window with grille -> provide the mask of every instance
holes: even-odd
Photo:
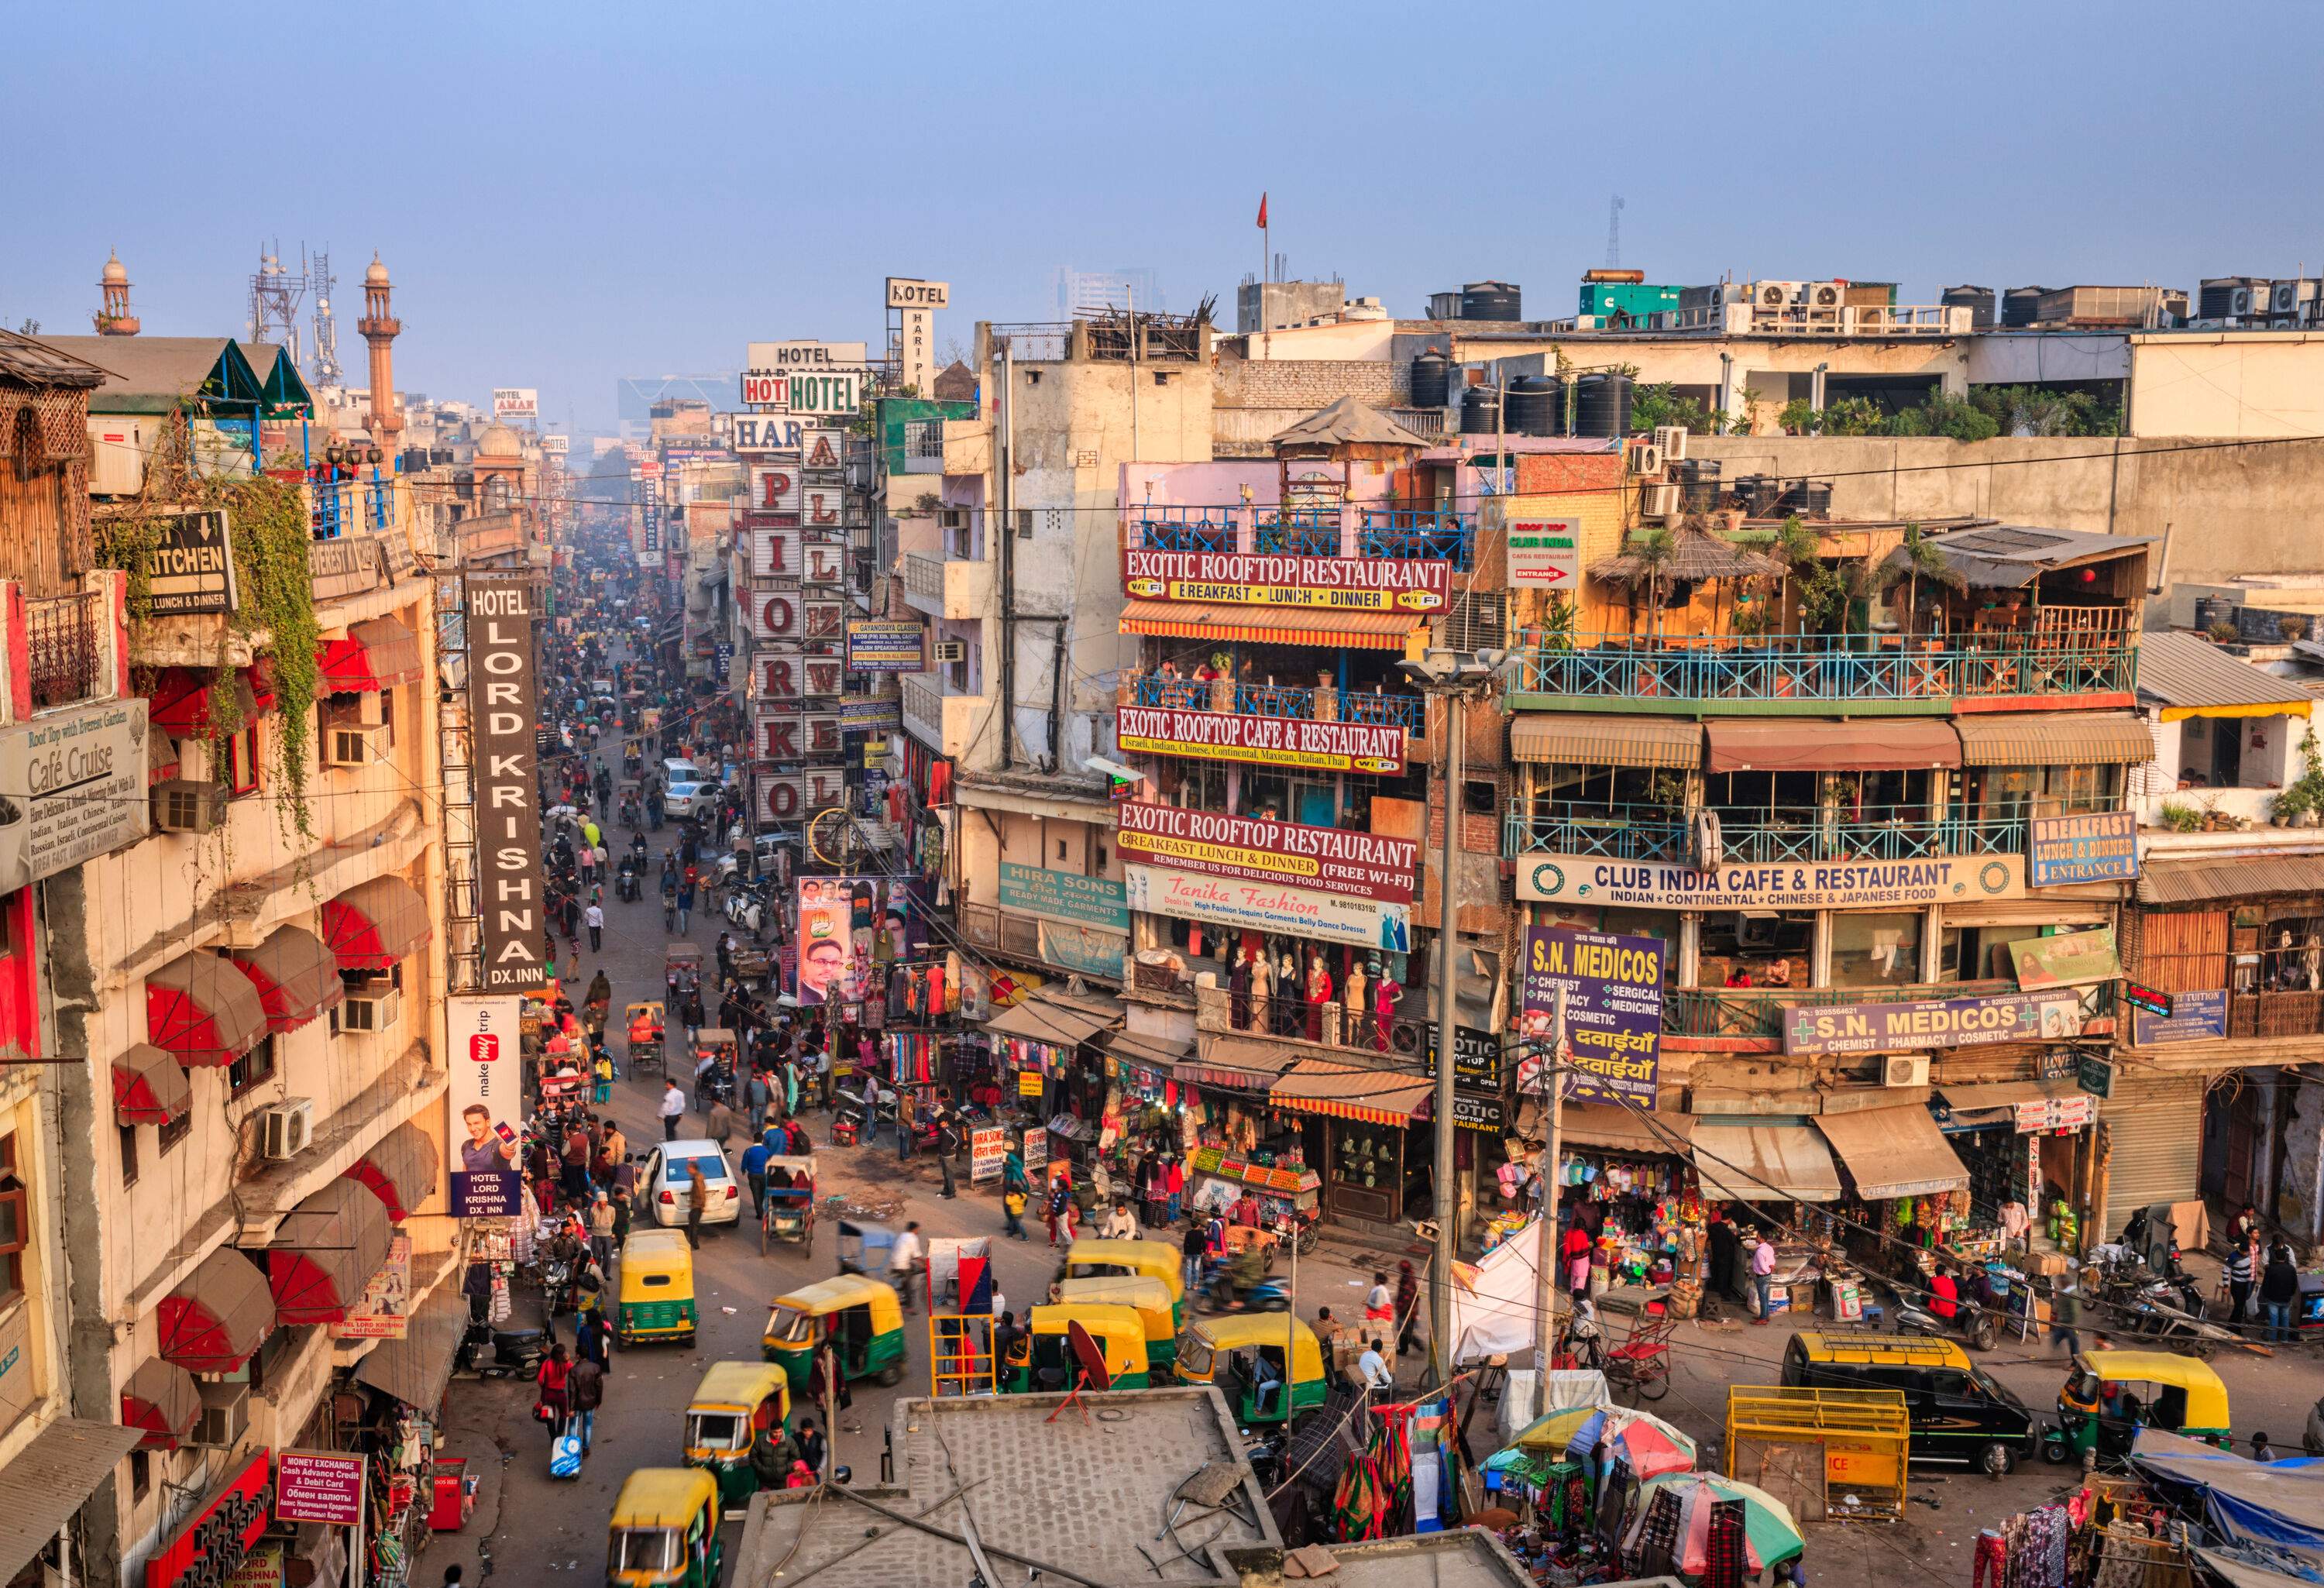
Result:
[[[23,1294],[23,1253],[29,1241],[27,1193],[20,1172],[15,1133],[0,1135],[0,1306]]]

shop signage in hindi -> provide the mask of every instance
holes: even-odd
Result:
[[[452,1213],[456,1217],[497,1217],[515,1214],[523,1191],[519,1159],[523,1119],[521,998],[512,993],[485,996],[453,996],[446,1000],[452,1056],[446,1097],[450,1117],[447,1175]]]
[[[1949,857],[1904,862],[1730,864],[1707,868],[1562,854],[1526,855],[1517,862],[1516,885],[1520,900],[1613,907],[1651,907],[1718,910],[1924,906],[1938,903],[1970,903],[2024,896],[2025,890],[2024,861],[2020,855]]]
[[[846,665],[850,670],[860,672],[919,672],[925,669],[924,649],[926,624],[918,620],[856,619],[846,624]]]
[[[1414,560],[1240,553],[1183,552],[1127,548],[1123,554],[1123,590],[1133,598],[1289,608],[1425,614],[1441,613],[1450,605],[1450,559]]]
[[[1117,849],[1182,870],[1224,877],[1286,883],[1323,892],[1402,905],[1412,900],[1419,848],[1414,841],[1359,831],[1231,816],[1148,801],[1125,801],[1118,806]]]
[[[1508,582],[1512,588],[1572,590],[1578,586],[1582,524],[1579,518],[1512,520],[1508,526]]]
[[[1865,1055],[1998,1044],[2067,1040],[2080,1034],[2082,1017],[2079,1000],[2071,995],[2039,997],[2018,993],[1990,996],[1794,1007],[1784,1011],[1784,1051],[1790,1056]]]
[[[1570,1062],[1583,1074],[1568,1076],[1566,1097],[1629,1103],[1650,1111],[1655,1106],[1664,1012],[1663,978],[1668,946],[1661,938],[1599,933],[1564,927],[1534,928],[1527,930],[1518,1034],[1537,1042],[1554,1039],[1559,990],[1566,993],[1566,1043]]]
[[[1309,937],[1397,954],[1410,952],[1409,904],[1266,882],[1144,865],[1125,866],[1126,900],[1130,909],[1275,935]]]
[[[1314,770],[1399,775],[1404,771],[1407,732],[1401,726],[1344,721],[1324,721],[1176,708],[1124,706],[1118,709],[1117,734],[1120,749],[1130,752],[1232,761]]]
[[[346,1316],[332,1326],[335,1339],[403,1339],[406,1335],[410,1313],[411,1241],[409,1234],[399,1232],[392,1236],[386,1260],[367,1283],[360,1300]]]
[[[0,801],[0,887],[14,889],[59,873],[142,839],[150,827],[147,787],[149,701],[132,697],[35,718],[25,725],[0,731],[0,787],[13,798]]]
[[[538,717],[533,635],[537,593],[529,577],[491,577],[472,575],[466,579],[466,604],[469,648],[469,705],[475,741],[475,828],[482,871],[479,930],[485,992],[520,992],[544,985],[553,974],[546,949],[534,729]]]
[[[363,1511],[365,1457],[359,1453],[290,1449],[281,1451],[277,1463],[275,1514],[279,1519],[353,1528],[364,1519]]]
[[[1038,1098],[1044,1094],[1045,1079],[1038,1070],[1024,1070],[1019,1073],[1018,1079],[1018,1092],[1020,1096]],[[1035,1132],[1028,1131],[1028,1142]]]
[[[2027,991],[2091,984],[2121,977],[2113,927],[2101,928],[2022,940],[2010,946],[2020,989]]]
[[[235,575],[227,517],[224,509],[179,510],[159,517],[159,537],[149,556],[149,606],[152,616],[229,614],[235,605]]]
[[[972,1184],[982,1184],[1000,1179],[1003,1172],[1006,1151],[1006,1131],[1001,1126],[973,1127],[970,1133]]]
[[[2037,887],[2135,879],[2138,874],[2136,813],[2129,810],[2030,819],[2028,864],[2030,886]]]
[[[1123,882],[1115,879],[1056,871],[1004,861],[1000,863],[997,901],[1002,909],[1127,934],[1130,925]]]
[[[2227,993],[2223,988],[2176,992],[2170,995],[2172,1008],[2166,1013],[2152,1013],[2142,1010],[2134,1014],[2134,1042],[2140,1046],[2220,1039],[2227,1034]]]

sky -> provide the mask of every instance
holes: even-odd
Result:
[[[536,386],[551,427],[609,429],[618,375],[734,369],[751,339],[880,339],[887,274],[950,281],[936,342],[969,345],[976,320],[1054,319],[1056,270],[1151,267],[1172,309],[1216,292],[1231,327],[1235,283],[1261,267],[1260,192],[1292,275],[1330,275],[1411,317],[1433,292],[1488,277],[1521,282],[1529,319],[1573,313],[1579,272],[1605,262],[1609,196],[1622,193],[1621,262],[1662,282],[1847,277],[1901,282],[1908,303],[1950,285],[2195,284],[2202,275],[2324,273],[2324,228],[2308,177],[2324,143],[2313,8],[2264,3],[2234,9],[2240,44],[2223,47],[2200,8],[2139,4],[1617,7],[1213,4],[1140,6],[490,4],[184,7],[127,0],[97,27],[82,7],[11,1],[0,83],[0,131],[46,157],[0,161],[0,324],[85,334],[108,248],[120,252],[147,335],[240,334],[261,244],[327,245],[339,277],[340,359],[360,383],[359,276],[376,250],[396,282],[398,386],[482,403],[494,385]]]

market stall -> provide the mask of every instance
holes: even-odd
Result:
[[[1559,1206],[1570,1223],[1578,1223],[1591,1240],[1591,1291],[1601,1298],[1610,1291],[1670,1287],[1681,1316],[1693,1316],[1703,1247],[1704,1206],[1692,1163],[1679,1155],[1692,1138],[1694,1121],[1684,1113],[1656,1117],[1652,1123],[1619,1105],[1581,1102],[1565,1103],[1560,1122],[1561,1143],[1557,1176]]]

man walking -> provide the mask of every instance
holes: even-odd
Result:
[[[659,1111],[661,1119],[665,1141],[674,1140],[677,1137],[679,1124],[686,1111],[686,1093],[674,1077],[668,1081]]]
[[[897,1154],[899,1162],[908,1161],[913,1155],[916,1129],[914,1099],[909,1088],[899,1085],[897,1094]]]
[[[590,1242],[592,1255],[601,1273],[610,1275],[615,1247],[614,1229],[616,1217],[613,1205],[604,1191],[599,1190],[590,1206]]]
[[[1763,1230],[1756,1237],[1750,1265],[1750,1269],[1757,1303],[1757,1316],[1753,1320],[1755,1325],[1765,1325],[1772,1317],[1772,1276],[1775,1260],[1775,1246]]]
[[[954,1159],[959,1148],[959,1120],[948,1103],[940,1099],[936,1119],[937,1138],[936,1146],[943,1183],[941,1196],[948,1200],[955,1197]]]
[[[688,1211],[684,1228],[690,1247],[698,1249],[700,1244],[700,1229],[708,1202],[708,1186],[698,1159],[689,1159],[687,1165],[688,1178],[687,1205]]]
[[[695,885],[690,877],[680,883],[677,899],[677,930],[681,936],[689,930],[690,915],[695,903]]]
[[[568,1375],[567,1392],[572,1416],[571,1428],[577,1434],[583,1454],[589,1454],[593,1439],[595,1416],[603,1399],[604,1371],[596,1362],[585,1357],[574,1365]]]
[[[604,913],[601,905],[593,900],[584,910],[584,920],[588,931],[592,954],[602,953],[602,936],[604,920]]]
[[[763,1208],[767,1180],[767,1162],[771,1154],[764,1138],[754,1140],[741,1156],[740,1168],[751,1192],[753,1218],[763,1222]]]
[[[733,1110],[722,1097],[714,1101],[707,1113],[706,1133],[724,1151],[729,1145],[738,1122]]]
[[[1396,1353],[1398,1358],[1420,1349],[1417,1335],[1420,1294],[1413,1264],[1407,1260],[1400,1261],[1395,1303],[1398,1322]]]
[[[903,1310],[908,1312],[911,1307],[913,1275],[922,1260],[925,1248],[918,1222],[908,1222],[905,1230],[897,1236],[891,1246],[890,1262],[890,1281],[897,1291]]]
[[[2279,1241],[2271,1246],[2260,1284],[2259,1297],[2269,1342],[2290,1343],[2296,1338],[2292,1325],[2293,1305],[2300,1293],[2299,1272],[2289,1247]]]
[[[763,1132],[771,1100],[771,1092],[763,1065],[754,1061],[746,1087],[750,1131],[755,1137]]]

